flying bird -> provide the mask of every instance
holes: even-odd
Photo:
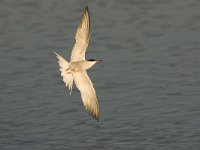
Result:
[[[86,60],[85,57],[85,53],[89,44],[90,38],[90,18],[88,6],[86,6],[86,7],[81,18],[75,37],[76,42],[72,50],[71,55],[70,62],[69,62],[65,59],[55,52],[54,52],[58,59],[58,62],[60,67],[61,75],[63,78],[64,83],[65,83],[69,90],[71,95],[73,83],[74,82],[79,91],[80,91],[83,104],[88,112],[93,117],[98,121],[99,119],[99,106],[95,90],[92,82],[87,74],[86,70],[90,68],[95,64],[102,61],[103,60],[90,59]]]

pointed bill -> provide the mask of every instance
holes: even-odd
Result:
[[[80,60],[85,60],[85,53],[87,49],[89,43],[90,37],[90,21],[89,10],[87,6],[86,7],[82,16],[81,19],[80,23],[77,30],[75,38],[76,40],[76,42],[73,48],[71,55],[71,62],[82,61]]]
[[[74,72],[73,75],[74,81],[81,94],[82,100],[84,105],[86,109],[89,113],[93,117],[98,121],[99,117],[99,107],[97,99],[95,90],[93,86],[93,84],[87,74],[86,71],[81,71],[83,72]]]

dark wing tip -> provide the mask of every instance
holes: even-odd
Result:
[[[97,121],[98,123],[99,121],[99,113],[94,117]]]
[[[88,111],[91,116],[95,119],[96,119],[97,122],[99,122],[99,112],[96,114],[90,111]]]
[[[84,15],[85,14],[89,15],[87,16],[90,17],[89,12],[89,8],[90,7],[86,6],[84,11]],[[90,21],[90,18],[89,19]]]
[[[89,12],[89,9],[87,5],[85,8],[85,11]]]
[[[93,118],[96,119],[97,122],[99,122],[99,116],[94,116],[92,115]]]
[[[96,119],[97,122],[99,122],[99,109],[98,107],[98,112],[96,112],[96,113],[91,110],[87,109],[87,106],[86,109],[91,116],[95,119]]]

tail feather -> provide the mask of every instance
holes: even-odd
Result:
[[[71,95],[73,84],[73,78],[72,73],[67,73],[66,71],[70,66],[70,64],[65,59],[55,52],[54,53],[58,59],[58,61],[60,68],[59,70],[61,71],[61,75],[63,78],[64,83],[65,83],[68,88],[70,92]]]

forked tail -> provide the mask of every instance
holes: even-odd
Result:
[[[58,59],[58,61],[60,68],[59,70],[61,71],[61,75],[63,78],[64,83],[65,83],[68,88],[70,92],[71,95],[73,83],[73,76],[71,71],[70,70],[70,64],[66,61],[68,60],[66,60],[59,55],[55,52],[54,53]]]

